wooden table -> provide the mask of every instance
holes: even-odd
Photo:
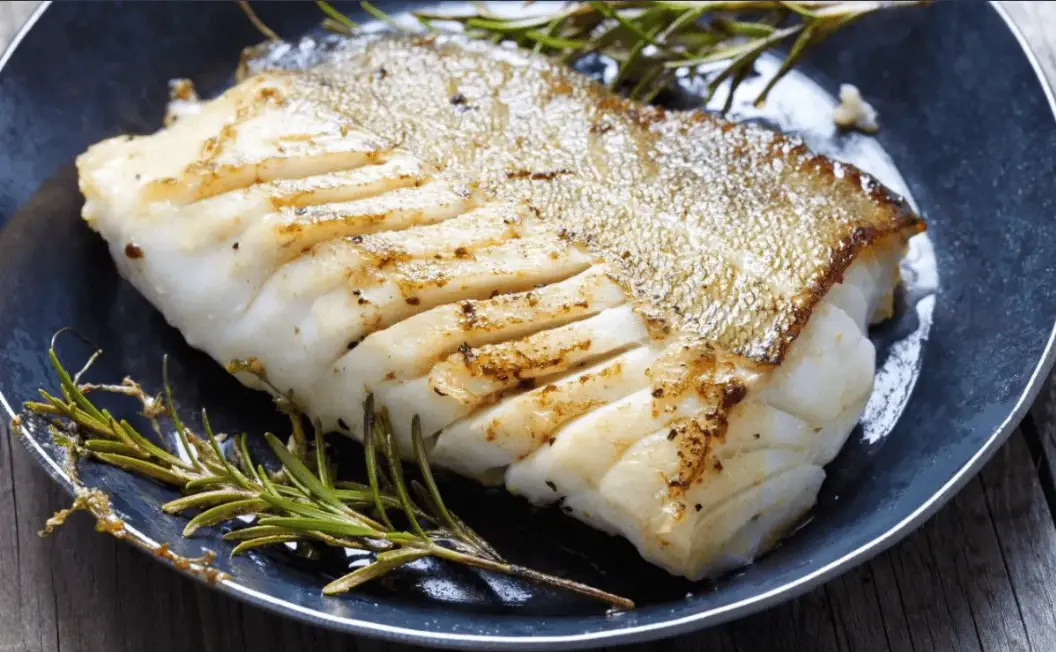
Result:
[[[977,478],[918,532],[876,559],[794,601],[716,629],[637,647],[652,650],[748,651],[752,650],[957,651],[1056,650],[1056,382],[1051,382],[1024,423]],[[15,441],[0,431],[0,652],[30,650],[74,652],[200,650],[402,650],[402,646],[335,634],[287,620],[232,600],[180,576],[127,545],[94,533],[88,517],[78,517],[53,537],[42,539],[35,534],[48,515],[70,502]],[[1056,87],[1056,3],[1005,3],[1027,37]],[[36,3],[0,3],[0,48],[1,52]]]

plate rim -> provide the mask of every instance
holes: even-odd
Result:
[[[301,606],[245,586],[230,577],[213,582],[190,570],[179,568],[171,559],[150,555],[177,572],[239,600],[279,615],[344,633],[367,636],[397,642],[461,649],[493,649],[497,644],[508,650],[534,650],[559,645],[566,649],[578,649],[615,644],[626,644],[670,637],[722,624],[772,607],[796,597],[869,560],[899,542],[922,525],[953,497],[990,459],[1016,428],[1040,392],[1056,359],[1056,326],[1054,322],[1042,354],[1014,407],[973,456],[966,461],[949,480],[912,512],[882,534],[836,560],[772,590],[727,605],[657,622],[602,631],[563,635],[519,636],[440,632],[381,624],[367,620],[328,614]],[[989,0],[989,4],[1012,34],[1029,62],[1056,122],[1056,93],[1044,74],[1037,56],[1005,8],[995,0]],[[53,458],[32,437],[18,436],[22,444],[39,465],[72,497],[75,487],[63,464]],[[22,41],[54,1],[45,0],[29,17],[0,56],[0,75]],[[125,540],[146,552],[152,552],[161,544],[127,523]],[[0,404],[10,420],[18,415],[0,391]]]

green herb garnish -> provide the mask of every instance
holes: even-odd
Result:
[[[447,24],[474,38],[499,43],[509,42],[571,65],[589,55],[602,55],[617,64],[608,86],[640,102],[650,102],[686,70],[709,75],[707,102],[724,82],[730,81],[724,113],[730,108],[735,89],[753,72],[756,60],[765,52],[786,43],[792,44],[778,69],[755,99],[756,106],[762,105],[776,83],[791,70],[806,52],[835,32],[865,16],[885,9],[928,4],[927,0],[881,1],[808,0],[797,2],[767,1],[662,1],[621,0],[608,2],[570,2],[550,13],[533,12],[529,17],[512,17],[491,12],[481,3],[473,3],[473,11],[460,13],[412,11],[420,29],[433,31],[437,24]],[[356,24],[325,2],[317,2],[326,15],[323,26],[344,34],[352,34]],[[365,12],[399,30],[410,30],[368,2],[360,3]],[[268,39],[275,35],[246,7],[249,16]]]
[[[191,537],[200,529],[251,516],[252,525],[231,530],[223,538],[236,543],[233,554],[277,544],[297,543],[309,554],[313,546],[322,545],[362,549],[372,553],[367,564],[330,583],[321,590],[328,595],[341,594],[418,559],[430,557],[529,580],[597,599],[620,609],[633,609],[631,600],[576,582],[539,572],[508,562],[446,507],[428,463],[418,417],[413,418],[412,436],[418,479],[409,481],[401,459],[394,449],[392,429],[385,409],[376,410],[371,396],[366,399],[363,428],[367,484],[336,481],[324,434],[318,422],[313,425],[314,438],[304,436],[304,416],[289,396],[276,399],[279,410],[290,418],[292,433],[288,445],[269,432],[263,435],[282,468],[271,472],[250,457],[246,434],[238,434],[233,441],[235,460],[227,459],[220,444],[225,437],[214,432],[206,412],[202,411],[203,434],[195,434],[177,414],[165,366],[162,394],[153,397],[130,377],[115,385],[91,384],[80,380],[100,354],[98,350],[75,376],[71,376],[59,359],[53,342],[48,354],[59,382],[59,396],[40,389],[41,401],[27,401],[14,430],[26,428],[31,416],[45,419],[55,441],[69,450],[71,465],[86,457],[181,488],[185,495],[160,506],[165,513],[178,514],[198,510],[182,532]],[[163,442],[163,421],[176,432],[176,450],[158,443],[93,403],[90,396],[101,393],[125,395],[139,401],[143,415]],[[97,503],[99,491],[84,489],[71,466],[79,495],[92,495]],[[255,369],[251,361],[228,365],[242,372]],[[92,508],[93,515],[109,514],[109,509]]]

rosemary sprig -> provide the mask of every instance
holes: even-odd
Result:
[[[533,12],[531,16],[502,16],[475,2],[472,11],[461,13],[418,11],[411,14],[430,32],[439,23],[457,28],[468,36],[497,43],[509,42],[571,65],[589,55],[601,55],[616,63],[616,70],[609,83],[614,90],[648,103],[673,82],[679,72],[686,70],[709,75],[709,99],[724,82],[729,82],[728,99],[753,70],[760,55],[789,41],[791,46],[774,75],[755,99],[756,106],[762,105],[777,82],[795,66],[805,53],[833,33],[871,13],[897,7],[929,4],[928,0],[866,1],[804,0],[798,2],[750,0],[698,2],[621,0],[613,1],[570,2],[550,13]],[[346,34],[353,23],[326,3],[318,2],[328,16],[324,24]],[[366,1],[360,4],[367,13],[397,29],[407,29]],[[722,112],[727,111],[732,103],[729,98]],[[263,33],[270,38],[271,29]]]
[[[321,0],[317,0],[316,3],[326,16],[326,20],[331,21],[331,23],[325,23],[330,28],[332,23],[337,25],[339,29],[335,30],[341,32],[350,33],[359,27],[356,23],[340,12],[335,9],[328,3]]]
[[[41,401],[27,401],[18,427],[24,428],[31,415],[48,421],[53,437],[70,451],[72,459],[87,457],[181,488],[185,495],[160,506],[165,513],[180,514],[197,510],[184,529],[183,536],[193,536],[198,530],[252,516],[252,525],[231,530],[223,538],[236,543],[232,555],[272,545],[295,543],[309,551],[314,544],[355,548],[373,552],[370,562],[323,587],[324,595],[340,594],[421,558],[430,557],[518,577],[597,599],[620,609],[634,608],[630,600],[589,586],[509,563],[446,506],[428,464],[418,416],[412,422],[412,445],[420,479],[408,482],[402,461],[394,448],[392,430],[386,410],[376,410],[371,396],[365,402],[364,437],[367,484],[334,481],[323,429],[315,422],[313,439],[304,436],[303,415],[289,397],[279,397],[275,403],[290,420],[293,441],[288,445],[269,432],[263,436],[282,468],[273,474],[251,458],[245,434],[233,438],[236,461],[228,460],[206,412],[202,411],[203,436],[195,435],[177,413],[165,363],[161,396],[151,396],[129,377],[117,385],[90,384],[79,381],[101,352],[94,353],[82,370],[72,377],[59,359],[53,342],[48,354],[59,382],[60,397],[40,389]],[[156,433],[163,434],[159,420],[165,418],[175,429],[180,451],[173,451],[147,438],[127,422],[98,407],[89,396],[95,393],[119,394],[137,399]],[[253,363],[242,361],[228,366],[236,371],[253,371]],[[401,530],[397,522],[410,526]]]
[[[252,9],[248,0],[238,0],[238,4],[243,12],[254,26],[259,31],[268,39],[272,41],[277,41],[281,40],[279,36],[259,18],[254,10]]]

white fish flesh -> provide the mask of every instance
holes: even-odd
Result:
[[[182,101],[170,124],[153,135],[116,137],[94,145],[78,159],[85,220],[107,240],[119,269],[188,340],[220,362],[256,357],[269,379],[330,427],[357,438],[366,394],[391,411],[398,440],[408,446],[411,414],[420,414],[435,464],[548,505],[633,542],[644,557],[676,574],[700,579],[747,563],[768,548],[813,505],[827,465],[858,420],[872,388],[875,353],[866,333],[869,323],[890,316],[900,257],[923,222],[869,176],[810,153],[795,139],[695,112],[671,113],[621,100],[574,72],[524,52],[455,40],[387,37],[345,41],[295,67],[275,52],[249,62],[244,80],[214,101]]]

